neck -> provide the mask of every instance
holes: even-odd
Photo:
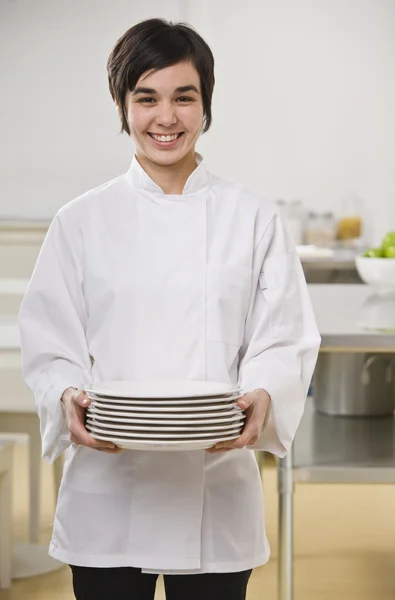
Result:
[[[189,153],[180,161],[172,165],[161,165],[154,163],[147,158],[136,151],[136,158],[149,177],[162,189],[165,194],[181,195],[188,179],[191,174],[197,167],[195,152],[194,150]]]

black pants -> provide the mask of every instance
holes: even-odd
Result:
[[[142,573],[140,569],[134,568],[96,568],[71,566],[73,577],[73,587],[76,600],[154,600],[157,575]],[[248,581],[252,570],[234,573],[183,575],[165,575],[164,580],[167,600],[245,600]]]

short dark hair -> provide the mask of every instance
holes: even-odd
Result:
[[[148,70],[159,70],[184,61],[190,61],[199,73],[204,115],[203,132],[208,130],[212,122],[211,103],[215,80],[214,75],[214,59],[210,48],[200,35],[188,24],[169,22],[163,19],[156,18],[143,21],[130,28],[116,43],[109,57],[107,65],[110,92],[114,101],[120,106],[122,113],[122,130],[130,134],[126,116],[125,99],[128,90],[133,91],[141,75]]]

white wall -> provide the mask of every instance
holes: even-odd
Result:
[[[128,137],[119,135],[120,124],[108,89],[106,66],[108,56],[117,39],[134,23],[149,17],[162,17],[175,20],[183,17],[183,2],[178,0],[0,0],[0,216],[51,218],[60,206],[77,195],[118,175],[127,168],[134,148]]]
[[[395,1],[388,0],[227,0],[225,13],[223,2],[201,0],[190,4],[189,18],[211,46],[216,57],[217,73],[213,129],[200,146],[218,173],[245,182],[259,192],[274,197],[303,198],[310,207],[339,210],[344,192],[349,189],[362,198],[366,206],[368,229],[375,241],[390,228],[395,226]]]
[[[118,135],[119,125],[107,87],[105,64],[113,43],[131,24],[150,16],[162,16],[175,20],[187,18],[210,43],[216,58],[216,80],[213,129],[198,144],[214,172],[242,182],[269,197],[303,198],[309,207],[338,210],[344,190],[351,189],[365,200],[372,238],[377,239],[390,227],[395,228],[395,2],[391,0],[162,0],[83,0],[0,0],[0,120],[0,215],[52,217],[59,206],[80,193],[126,170],[133,148],[127,137]]]

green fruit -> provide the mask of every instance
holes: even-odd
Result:
[[[366,251],[365,252],[363,256],[366,257],[373,257],[371,258],[383,257],[383,253],[381,248],[371,248]]]
[[[387,258],[395,258],[395,244],[392,246],[390,246],[386,247],[384,255]]]
[[[387,233],[382,242],[382,248],[384,252],[385,252],[387,248],[391,247],[395,247],[395,231],[394,231]]]

